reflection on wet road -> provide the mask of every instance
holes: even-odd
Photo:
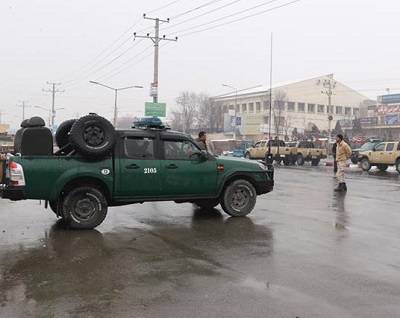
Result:
[[[0,200],[0,317],[272,317],[397,317],[400,310],[400,249],[399,176],[394,173],[378,174],[350,173],[349,192],[345,195],[333,193],[334,181],[328,169],[305,167],[301,169],[278,168],[276,172],[277,186],[274,192],[259,199],[256,209],[248,218],[229,218],[219,209],[209,211],[197,210],[188,204],[158,203],[112,208],[104,224],[94,231],[67,231],[55,217],[36,202],[31,201],[14,203]]]

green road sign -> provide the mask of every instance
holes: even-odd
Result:
[[[145,116],[149,116],[166,117],[166,103],[158,103],[146,102],[145,105]]]

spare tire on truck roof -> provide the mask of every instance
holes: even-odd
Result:
[[[76,151],[84,156],[94,158],[102,157],[109,153],[114,147],[116,139],[114,126],[106,119],[95,114],[90,114],[75,121],[75,122],[72,126],[69,136],[69,142]]]

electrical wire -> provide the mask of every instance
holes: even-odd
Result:
[[[173,5],[183,0],[174,0],[176,1],[172,1],[158,8],[148,11],[149,14],[154,13],[160,11]]]
[[[298,2],[303,1],[301,0],[293,0],[293,1],[277,6],[249,15],[230,21],[216,25],[207,28],[186,33],[183,34],[179,37],[181,38],[185,36],[187,36],[210,30],[227,25],[229,25],[246,19],[260,15],[291,5]]]
[[[181,13],[171,17],[171,21],[173,19],[176,19],[180,17],[191,13],[201,9],[208,6],[225,0],[211,0],[213,1],[209,1],[199,6]]]
[[[153,55],[153,52],[150,52],[150,53],[143,56],[143,57],[136,61],[133,59],[130,61],[129,62],[136,62],[134,63],[124,63],[123,67],[119,67],[118,70],[118,71],[104,75],[98,79],[101,80],[107,80],[112,78],[118,75],[124,71],[128,69],[127,68],[126,66],[129,66],[129,70],[130,70],[144,60]],[[159,48],[163,48],[168,45],[172,43],[170,42],[166,42],[159,46],[161,47]],[[139,54],[142,54],[154,46],[149,46],[151,47],[148,47]]]
[[[187,22],[189,22],[204,16],[211,13],[215,13],[215,12],[230,6],[238,2],[243,1],[241,0],[235,0],[231,2],[221,6],[214,9],[212,9],[201,14],[187,19],[169,26],[165,28],[162,29],[165,30],[173,28],[179,25],[181,25]]]
[[[268,5],[281,0],[271,0],[264,2],[252,7],[242,10],[233,13],[213,20],[203,23],[184,29],[176,31],[173,33],[182,33],[196,29],[205,26],[219,22],[222,20],[228,19],[256,9],[267,5]],[[169,37],[172,34],[168,34]]]

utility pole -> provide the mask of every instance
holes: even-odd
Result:
[[[160,23],[169,23],[169,19],[163,20],[159,18],[155,18],[147,17],[146,14],[143,14],[143,18],[147,20],[151,20],[155,21],[155,33],[152,37],[149,32],[145,35],[137,35],[136,31],[133,38],[144,38],[151,39],[154,44],[154,74],[153,83],[151,83],[151,95],[153,98],[153,102],[156,103],[158,102],[158,92],[159,84],[158,80],[159,74],[159,43],[164,40],[167,41],[177,41],[178,39],[177,37],[173,38],[167,38],[165,34],[160,38]]]
[[[49,84],[51,88],[49,89],[43,89],[44,92],[51,93],[52,95],[51,115],[51,128],[52,132],[54,130],[56,113],[55,106],[55,99],[56,93],[60,93],[64,92],[64,90],[60,90],[56,88],[57,86],[61,85],[61,83],[47,82],[48,86]]]
[[[334,91],[336,87],[337,83],[333,78],[334,76],[333,74],[329,74],[326,79],[322,80],[318,80],[317,85],[322,85],[324,89],[320,92],[323,94],[327,95],[328,99],[328,107],[327,111],[328,115],[328,124],[329,122],[328,131],[328,147],[330,147],[331,141],[331,126],[333,118],[332,113],[333,115],[332,106],[332,96],[335,94]]]
[[[17,105],[17,106],[22,108],[22,121],[26,120],[25,119],[25,110],[27,107],[31,107],[27,105],[26,102],[27,101],[21,101],[21,104]]]

